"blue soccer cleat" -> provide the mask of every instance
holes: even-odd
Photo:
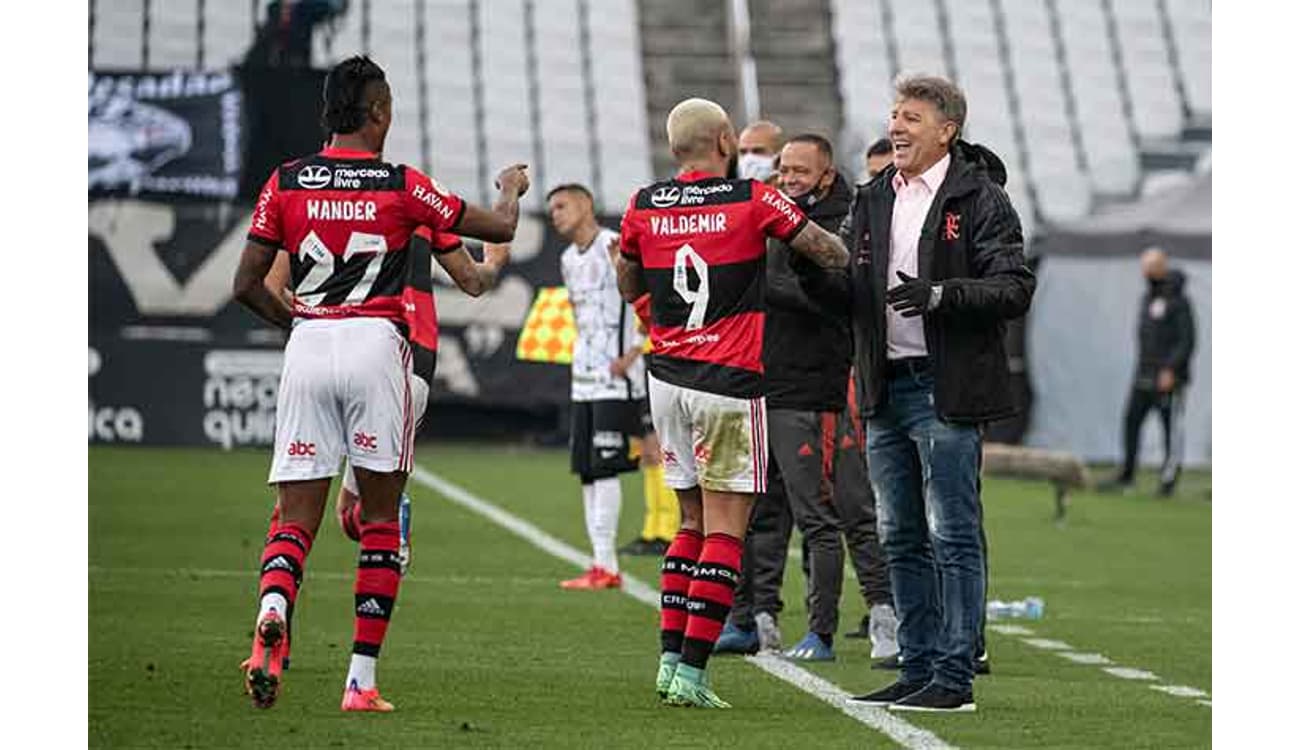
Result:
[[[741,628],[728,619],[713,649],[713,653],[717,654],[726,653],[749,654],[757,653],[759,646],[759,640],[757,631],[752,629],[748,630]]]
[[[821,637],[809,631],[793,648],[784,653],[787,658],[802,661],[834,661],[836,657],[832,648],[823,641]]]

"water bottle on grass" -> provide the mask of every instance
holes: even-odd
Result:
[[[1042,598],[1036,597],[1028,597],[1022,600],[1012,601],[992,600],[987,603],[987,619],[1029,619],[1034,620],[1041,619],[1044,614],[1044,602]]]

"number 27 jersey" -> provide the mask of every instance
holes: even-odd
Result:
[[[378,317],[390,320],[405,331],[407,318],[402,296],[406,283],[411,235],[422,225],[436,232],[452,229],[459,223],[465,203],[414,168],[386,163],[371,153],[329,148],[319,153],[281,166],[273,173],[259,196],[248,239],[285,250],[290,254],[294,318],[326,318]]]
[[[650,335],[653,347],[648,369],[659,380],[681,386],[736,398],[757,398],[763,394],[764,259],[767,236],[788,242],[808,221],[801,211],[779,191],[752,179],[732,180],[699,172],[688,172],[639,190],[632,198],[622,222],[621,253],[641,263],[651,299]]]

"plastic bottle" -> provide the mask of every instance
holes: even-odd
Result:
[[[987,615],[989,619],[1030,619],[1035,620],[1043,618],[1045,605],[1043,599],[1038,597],[1029,597],[1016,601],[990,600],[987,605]]]

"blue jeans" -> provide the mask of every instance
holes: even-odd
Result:
[[[903,374],[887,381],[887,399],[867,425],[867,453],[871,481],[877,497],[880,537],[888,562],[898,618],[903,680],[907,682],[934,682],[953,691],[970,689],[984,603],[985,569],[979,478],[982,439],[979,427],[942,422],[936,415],[931,374]]]

